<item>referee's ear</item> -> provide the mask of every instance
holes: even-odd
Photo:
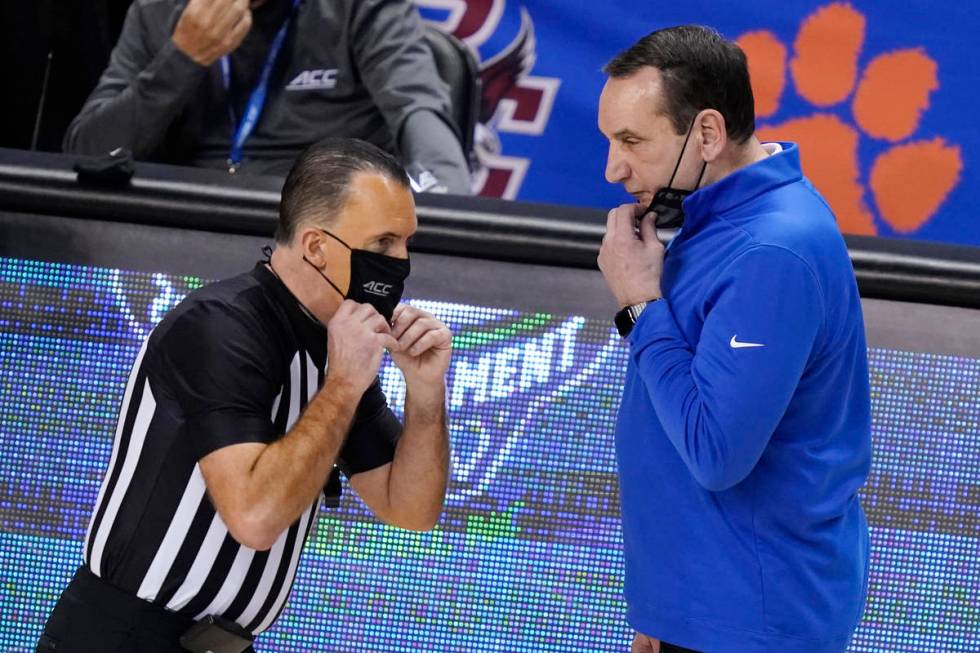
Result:
[[[728,144],[727,128],[724,117],[719,111],[712,109],[706,109],[699,113],[695,121],[697,132],[695,137],[701,157],[705,162],[710,163],[718,159],[724,152]]]
[[[295,242],[292,246],[297,247],[300,251],[301,255],[310,263],[318,268],[322,268],[326,266],[326,249],[325,244],[326,236],[317,228],[311,225],[303,225],[298,230],[295,236]]]

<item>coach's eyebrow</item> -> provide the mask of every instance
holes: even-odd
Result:
[[[621,129],[613,134],[613,137],[617,139],[622,139],[631,137],[633,138],[642,139],[643,137],[629,129]]]

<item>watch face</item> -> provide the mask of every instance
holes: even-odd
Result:
[[[635,319],[630,309],[633,307],[627,307],[622,309],[615,314],[614,321],[616,327],[620,335],[625,338],[631,331],[635,323]]]

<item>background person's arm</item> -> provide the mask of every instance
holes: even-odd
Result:
[[[161,146],[168,129],[194,95],[211,64],[223,55],[234,50],[249,31],[252,22],[247,0],[191,0],[177,21],[172,37],[155,46],[152,35],[161,28],[147,23],[157,18],[138,1],[131,4],[118,42],[112,53],[109,64],[96,87],[66,132],[63,148],[68,153],[100,155],[120,147],[129,148],[138,159],[150,158]]]
[[[399,148],[404,160],[432,173],[437,183],[432,189],[423,187],[423,190],[429,190],[468,195],[472,194],[471,183],[468,166],[458,137],[442,118],[428,110],[421,110],[413,113],[405,119],[399,142]],[[415,179],[416,182],[425,183],[425,179]],[[408,173],[414,177],[413,168]]]
[[[414,163],[431,173],[450,193],[471,194],[469,168],[458,137],[452,128],[448,88],[438,75],[432,54],[425,40],[423,24],[415,6],[407,0],[355,0],[352,11],[351,44],[359,72],[375,103],[387,122],[406,167]]]

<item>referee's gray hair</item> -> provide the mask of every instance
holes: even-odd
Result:
[[[285,244],[292,240],[300,223],[314,213],[327,224],[333,221],[346,203],[352,178],[358,172],[374,172],[397,182],[406,188],[410,187],[408,175],[396,158],[370,143],[353,138],[329,137],[316,142],[303,151],[294,163],[284,182],[279,209],[279,220],[275,236],[276,243]]]

